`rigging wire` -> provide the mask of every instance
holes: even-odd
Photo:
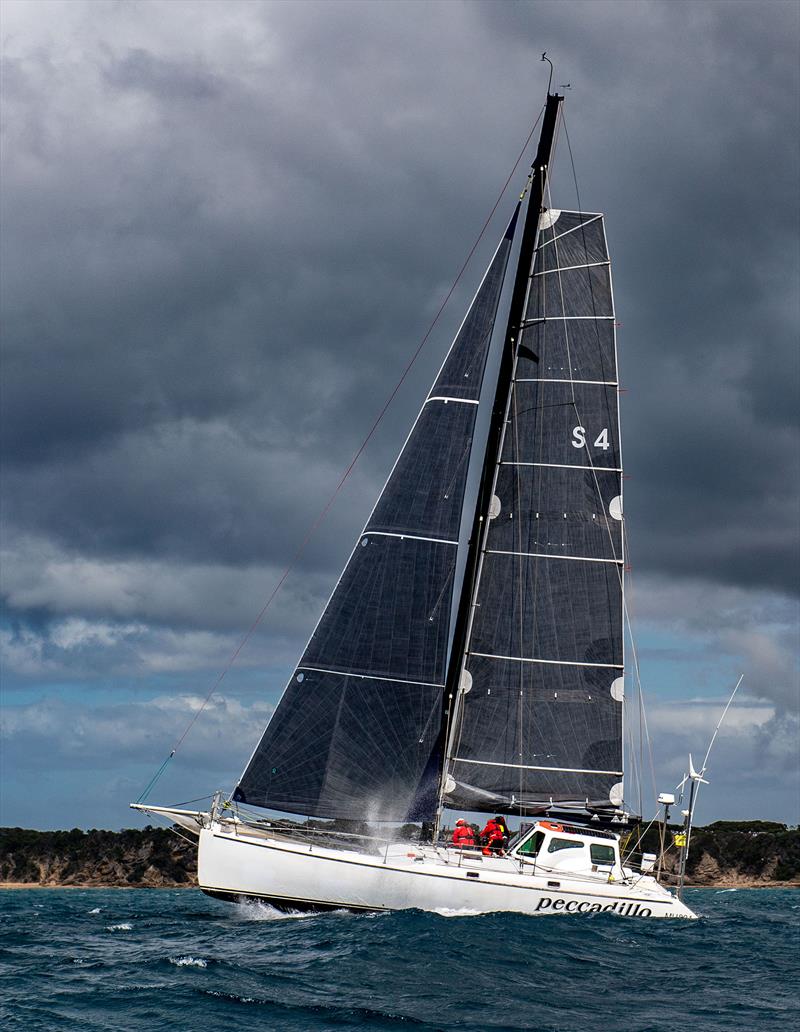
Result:
[[[634,595],[632,570],[628,570],[628,578],[627,589],[624,600],[624,612],[633,661],[635,678],[639,699],[639,706],[644,736],[648,751],[651,784],[654,800],[658,794],[655,779],[655,768],[651,737],[649,729],[640,669],[638,653],[633,631],[633,623],[629,599]],[[630,557],[630,548],[629,535],[626,527],[626,546]],[[643,768],[640,775],[644,776]]]
[[[201,797],[197,797],[193,799],[188,800],[171,804],[171,808],[174,809],[182,808],[197,802],[201,802],[207,799],[212,799],[214,795],[210,793]]]
[[[700,773],[703,774],[707,769],[708,762],[711,751],[722,724],[738,690],[744,678],[744,674],[741,674],[738,679],[731,695],[716,726],[705,755]]]
[[[253,634],[332,507],[338,495],[376,431],[386,412],[402,386],[438,322],[493,218],[520,163],[524,156],[545,109],[543,105],[491,209],[449,289],[397,382],[379,412],[371,427],[324,506],[312,523],[270,595],[183,732],[176,741],[168,755],[155,773],[136,802],[141,803],[151,791],[220,686],[226,675]]]

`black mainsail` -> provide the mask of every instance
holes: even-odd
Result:
[[[545,209],[547,175],[561,96],[548,96],[541,140],[531,173],[530,192],[497,380],[481,390],[520,208],[519,204],[389,479],[270,722],[234,793],[235,801],[310,816],[391,821],[432,818],[439,804],[474,810],[536,812],[553,804],[594,808],[618,805],[622,800],[623,552],[615,329],[609,265],[602,216]],[[459,563],[459,540],[477,409],[492,394],[492,417],[485,454],[473,458],[483,471],[464,561]]]
[[[615,328],[609,264],[602,215],[548,210],[542,215],[519,347],[516,352],[479,567],[453,725],[444,788],[447,805],[470,809],[534,812],[552,804],[596,808],[619,804],[622,799],[623,566],[621,480]]]
[[[519,210],[519,204],[394,468],[272,718],[233,795],[237,801],[286,812],[347,819],[400,820],[433,816],[442,761],[442,701],[447,669],[460,528],[478,403]]]

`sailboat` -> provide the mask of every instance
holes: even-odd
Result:
[[[422,910],[473,913],[512,911],[533,914],[614,912],[623,916],[693,918],[690,908],[652,875],[653,857],[632,867],[620,848],[630,817],[623,774],[624,610],[624,542],[615,317],[603,215],[552,208],[548,177],[563,96],[548,91],[538,148],[527,183],[417,419],[264,733],[231,796],[217,795],[207,812],[134,803],[198,836],[198,882],[204,893],[226,900],[256,899],[286,909]],[[502,849],[455,847],[443,832],[445,811],[519,818],[521,828]],[[413,821],[423,830],[409,841],[398,841],[393,829]]]

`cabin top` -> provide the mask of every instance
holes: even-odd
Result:
[[[545,866],[553,868],[587,868],[593,871],[608,870],[619,863],[618,842],[617,836],[608,832],[596,832],[592,829],[547,821],[539,821],[516,842],[510,844],[509,855],[528,861],[536,860]]]

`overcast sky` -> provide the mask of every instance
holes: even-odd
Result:
[[[699,816],[798,820],[798,214],[798,4],[791,2],[584,2],[310,3],[5,1],[2,14],[3,598],[3,824],[120,827],[137,822],[127,811],[213,684],[350,461],[429,324],[482,225],[545,98],[545,48],[556,62],[554,84],[569,83],[565,112],[583,208],[606,212],[619,329],[627,523],[633,567],[629,597],[639,648],[659,789],[672,789],[691,749],[701,755],[738,673],[746,673],[742,696],[721,736]],[[233,786],[337,577],[509,215],[524,175],[518,175],[417,364],[310,548],[159,784],[153,801],[174,802]],[[563,135],[552,191],[555,206],[578,206]]]

